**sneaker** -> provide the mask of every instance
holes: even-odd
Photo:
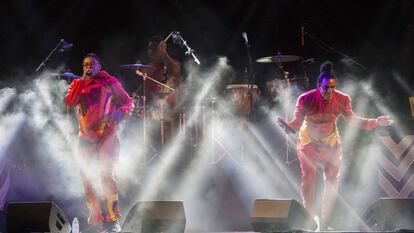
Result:
[[[118,220],[114,220],[116,221],[108,222],[104,222],[103,225],[103,229],[106,231],[104,232],[111,233],[117,233],[121,232],[121,227]]]
[[[321,229],[320,220],[318,216],[316,214],[313,218],[315,223],[316,223],[317,227],[316,226],[315,232],[319,232]]]

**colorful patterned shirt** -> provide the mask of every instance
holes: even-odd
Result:
[[[69,106],[78,106],[79,136],[82,139],[93,141],[101,140],[114,133],[115,133],[116,125],[117,122],[114,115],[118,109],[121,113],[121,117],[129,114],[132,110],[134,106],[132,100],[125,91],[117,79],[109,74],[105,71],[100,71],[97,75],[85,81],[81,79],[73,80],[69,88],[66,98],[66,104]]]

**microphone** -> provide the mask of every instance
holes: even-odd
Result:
[[[172,36],[171,34],[173,41],[173,43],[179,45],[179,46],[183,46],[183,40],[179,31],[176,31],[172,32]]]
[[[242,36],[244,39],[246,45],[248,45],[248,39],[247,34],[248,33],[244,32],[243,31]]]
[[[63,52],[68,51],[73,47],[73,44],[67,42],[63,39],[61,40],[62,44],[61,47],[59,51],[59,52]]]
[[[304,46],[304,27],[302,24],[301,29],[301,44],[303,48]]]
[[[286,133],[290,133],[295,134],[295,132],[286,122],[283,118],[279,117],[277,117],[277,123],[284,129]]]

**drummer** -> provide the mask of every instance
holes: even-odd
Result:
[[[165,41],[161,37],[155,36],[150,38],[148,45],[148,54],[150,61],[149,65],[152,67],[148,71],[148,76],[169,86],[170,88],[177,89],[180,84],[181,71],[181,67],[180,62],[170,57],[167,51],[167,46]],[[171,92],[171,90],[158,84],[154,82],[148,82],[146,86],[146,90],[147,96],[150,101],[159,96],[160,93]],[[175,103],[176,99],[171,93],[167,99],[168,103],[173,105]]]
[[[153,119],[158,120],[163,119],[162,124],[162,136],[163,140],[161,141],[167,140],[173,135],[177,127],[178,117],[176,106],[177,102],[177,90],[181,82],[181,66],[180,62],[170,56],[167,51],[167,46],[162,37],[155,36],[150,38],[148,45],[148,54],[150,61],[149,65],[151,67],[146,71],[148,76],[168,86],[169,88],[163,86],[155,82],[148,81],[145,88],[146,97],[152,111],[150,110]]]

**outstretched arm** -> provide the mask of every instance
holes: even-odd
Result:
[[[176,60],[169,56],[168,52],[167,51],[167,46],[165,41],[161,41],[159,44],[160,50],[163,55],[163,61],[167,68],[168,78],[168,85],[174,88],[178,87],[180,85],[181,69],[181,64]]]
[[[343,113],[344,119],[350,124],[362,129],[371,131],[375,129],[379,126],[384,127],[389,126],[393,124],[393,120],[392,120],[387,116],[381,116],[375,119],[376,118],[367,118],[359,116],[354,113],[352,109],[351,100],[348,96],[345,105],[345,109]]]

